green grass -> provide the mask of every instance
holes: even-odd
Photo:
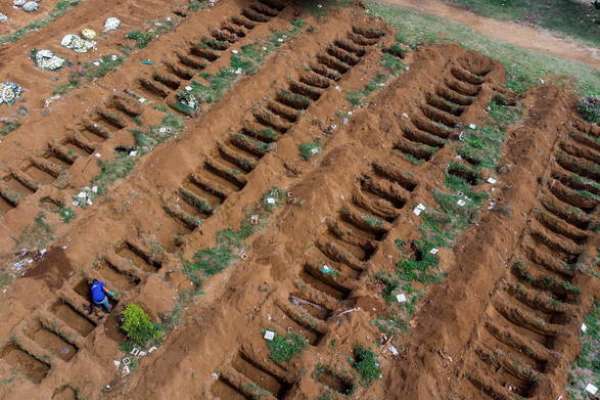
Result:
[[[589,382],[600,388],[600,302],[597,301],[589,315],[586,317],[584,322],[587,328],[586,332],[581,335],[581,351],[577,359],[571,368],[569,375],[567,390],[572,400],[584,400],[588,399],[588,395],[584,392],[585,387]]]
[[[61,207],[58,211],[59,216],[61,220],[65,223],[69,223],[70,222],[74,219],[76,215],[74,210],[72,208],[68,207]]]
[[[579,113],[585,120],[596,124],[600,124],[600,95],[595,96],[589,96],[583,97],[578,101],[577,105],[577,109]]]
[[[23,230],[16,242],[16,248],[24,248],[32,250],[45,248],[49,242],[54,239],[54,231],[46,219],[46,214],[40,211],[35,218],[34,222]]]
[[[499,61],[504,65],[507,72],[508,87],[521,93],[540,82],[539,80],[558,75],[573,77],[576,81],[576,86],[581,95],[591,95],[600,93],[600,71],[581,63],[547,55],[540,52],[527,50],[502,42],[484,37],[466,26],[439,17],[422,14],[410,8],[382,4],[369,0],[366,4],[370,14],[381,17],[393,26],[397,31],[399,41],[412,47],[427,43],[457,42],[470,49],[478,51]]]
[[[361,382],[364,386],[368,386],[381,377],[381,371],[379,362],[375,353],[371,350],[362,346],[356,346],[353,352],[353,356],[350,361],[353,368],[357,371],[361,378]]]
[[[302,336],[294,332],[290,332],[284,335],[276,335],[272,341],[267,341],[267,345],[270,351],[270,358],[277,363],[285,363],[290,361],[294,357],[304,350],[308,344],[307,340]]]
[[[591,0],[584,4],[575,1],[561,0],[547,0],[543,1],[527,0],[447,0],[447,2],[458,5],[481,15],[498,19],[529,23],[555,32],[562,36],[573,38],[595,47],[600,47],[600,24],[596,23],[600,16],[600,10],[595,10]]]
[[[315,141],[313,142],[303,143],[298,146],[299,153],[302,158],[303,159],[307,161],[311,159],[313,157],[321,152],[321,145],[319,141]]]
[[[55,6],[53,10],[45,17],[35,21],[20,29],[10,34],[0,36],[0,45],[15,42],[22,38],[32,31],[36,31],[45,27],[58,18],[62,16],[70,9],[80,4],[81,0],[60,0]]]
[[[129,340],[135,344],[143,348],[150,343],[157,342],[162,336],[162,332],[158,324],[155,324],[144,310],[138,304],[128,304],[121,313],[122,322],[121,324],[121,328],[126,334]]]
[[[100,168],[100,173],[93,179],[92,184],[98,186],[98,194],[106,194],[108,187],[116,181],[125,177],[132,171],[135,165],[135,159],[125,154],[119,153],[116,158],[108,161],[100,160],[98,161]]]
[[[7,286],[12,282],[13,278],[11,275],[5,272],[0,271],[0,289],[1,289]]]
[[[6,136],[13,131],[19,128],[21,124],[19,122],[15,121],[3,121],[1,126],[0,129],[0,137],[2,137]]]

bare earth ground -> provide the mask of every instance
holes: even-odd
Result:
[[[40,74],[40,88],[30,90],[21,101],[31,112],[0,144],[0,252],[9,267],[24,241],[46,229],[53,233],[46,252],[0,293],[0,399],[284,399],[288,400],[369,399],[555,399],[564,394],[567,372],[578,353],[581,321],[600,291],[595,260],[598,246],[600,127],[583,122],[575,112],[576,97],[569,88],[544,85],[518,97],[505,88],[505,68],[495,60],[452,44],[425,46],[394,53],[394,31],[355,4],[317,18],[302,7],[273,0],[225,1],[186,16],[156,7],[148,18],[177,17],[178,25],[126,59],[115,71],[68,93],[47,110],[42,101],[52,91],[51,75]],[[103,170],[97,160],[113,162],[136,147],[135,132],[160,124],[165,109],[181,118],[181,133],[138,158],[133,169],[67,224],[55,213]],[[207,74],[218,74],[251,46],[264,46],[284,31],[286,36],[250,73],[238,76],[223,96],[187,116],[175,107],[176,93]],[[527,28],[499,22],[487,23],[428,1],[417,5],[487,31],[491,36],[599,66],[592,51]],[[119,314],[127,303],[139,303],[167,332],[159,346],[144,356],[125,354]],[[478,156],[460,151],[467,138],[490,124],[491,104],[522,111],[498,142],[497,167],[484,167]],[[5,48],[1,73],[32,86],[24,76],[26,46],[75,28],[61,18],[53,35],[37,33]],[[435,258],[435,283],[415,280],[388,293],[382,276],[395,276],[398,260],[424,261]],[[450,232],[465,206],[475,214],[450,246],[419,249],[425,222],[437,223]],[[288,361],[274,360],[263,330],[302,335],[307,346]],[[97,276],[120,293],[111,314],[91,310],[86,281]],[[369,386],[349,361],[358,345],[374,350],[377,372]],[[190,269],[199,249],[218,249],[231,259],[225,270]],[[447,179],[461,179],[465,193],[451,195],[452,203],[441,208],[439,193],[448,190]],[[99,23],[110,11],[126,15],[130,2],[121,2],[115,9],[100,7],[90,18]],[[375,87],[353,109],[346,98],[370,84]],[[320,148],[308,161],[299,154],[299,146],[318,141]],[[118,48],[122,39],[110,36],[102,43],[106,52]],[[210,48],[197,45],[206,37],[228,38]],[[468,193],[487,193],[489,197],[478,206]],[[389,66],[393,60],[406,66],[397,77]],[[411,303],[399,304],[395,296],[402,289]],[[413,211],[421,203],[428,207],[421,217]],[[126,29],[144,25],[137,18]]]

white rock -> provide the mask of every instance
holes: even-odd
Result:
[[[264,339],[270,341],[272,341],[273,340],[275,336],[275,332],[268,330],[266,330],[264,335]]]
[[[585,390],[589,393],[593,395],[595,395],[598,391],[598,387],[590,383],[586,386]]]
[[[403,303],[407,301],[406,295],[401,293],[396,295],[396,299],[399,303]]]
[[[19,7],[23,6],[27,1],[28,0],[14,0],[13,3],[14,6]]]
[[[118,18],[114,17],[110,17],[106,19],[104,26],[104,32],[106,32],[118,29],[121,23],[121,22]]]

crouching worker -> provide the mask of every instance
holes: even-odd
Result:
[[[90,291],[91,293],[91,299],[94,305],[98,306],[102,306],[107,312],[111,312],[112,308],[108,296],[112,296],[114,294],[106,288],[104,282],[99,280],[93,279],[91,283]]]

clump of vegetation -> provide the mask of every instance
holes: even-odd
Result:
[[[600,124],[600,96],[587,96],[580,99],[577,104],[577,109],[579,113],[586,121],[597,124]]]
[[[128,154],[122,154],[120,153],[115,159],[107,161],[101,160],[98,161],[100,168],[100,173],[93,179],[92,184],[98,186],[98,194],[104,194],[112,183],[127,176],[133,169],[135,165],[135,159],[128,156]]]
[[[18,239],[16,246],[17,248],[38,249],[45,248],[50,241],[54,239],[54,232],[51,226],[46,219],[46,215],[43,211],[37,214],[34,223],[24,229]]]
[[[75,212],[72,208],[68,207],[61,207],[58,211],[59,216],[64,223],[68,223],[72,221],[75,217]]]
[[[1,121],[2,125],[0,128],[0,137],[3,137],[7,135],[13,131],[19,128],[21,124],[19,122],[15,121]]]
[[[126,334],[129,340],[138,346],[143,347],[152,342],[158,341],[162,336],[162,331],[158,325],[151,321],[151,320],[147,313],[138,304],[128,304],[121,313],[122,321],[121,328]]]
[[[277,363],[282,363],[290,361],[295,356],[301,352],[308,344],[306,339],[302,336],[294,332],[290,332],[285,335],[276,335],[272,341],[267,341],[267,344],[270,351],[270,358]]]
[[[569,374],[569,380],[567,390],[572,400],[583,400],[588,398],[584,388],[589,382],[600,388],[600,302],[596,302],[590,314],[585,318],[584,323],[586,328],[581,337],[581,351],[577,359],[573,365]]]
[[[321,145],[319,141],[315,141],[313,142],[303,143],[298,146],[299,151],[300,155],[303,159],[308,161],[310,159],[321,152]]]
[[[381,370],[379,362],[375,353],[371,350],[359,345],[354,348],[353,355],[351,359],[351,365],[359,374],[361,378],[361,383],[365,386],[369,386],[372,382],[381,377]]]

